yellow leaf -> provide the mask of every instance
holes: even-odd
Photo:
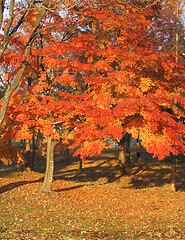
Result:
[[[141,78],[140,81],[140,86],[139,86],[142,92],[147,92],[150,88],[151,90],[151,87],[155,84],[151,81],[153,80],[151,79],[147,77],[148,78]]]

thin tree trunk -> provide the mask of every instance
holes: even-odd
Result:
[[[34,170],[35,156],[35,139],[33,135],[32,140],[32,152],[31,165],[31,170],[33,171]]]
[[[171,156],[173,157],[172,161],[171,172],[171,187],[172,191],[176,191],[176,160],[175,156]]]
[[[31,153],[30,144],[30,140],[26,140],[25,143],[25,147],[26,145],[25,150],[25,161],[26,159],[25,166],[25,170],[27,171],[31,171]]]
[[[2,25],[3,20],[3,16],[4,10],[5,6],[4,8],[5,0],[1,0],[0,3],[0,30]]]
[[[137,159],[138,161],[140,157],[140,153],[139,148],[140,150],[139,136],[137,139],[136,146],[136,151]]]
[[[125,174],[126,173],[125,166],[126,159],[125,158],[125,153],[124,142],[125,144],[124,138],[122,138],[119,143],[119,165],[121,165],[122,174]]]
[[[178,29],[179,15],[179,7],[178,0],[177,0],[176,5],[176,45],[175,43],[176,47],[176,61],[178,64],[178,46],[179,38]]]
[[[52,140],[51,137],[48,136],[47,141],[47,153],[46,168],[44,180],[41,190],[46,193],[52,191],[53,171],[54,173],[54,149],[58,141]]]
[[[131,138],[130,134],[126,134],[125,137],[125,148],[126,158],[126,162],[129,163],[131,162],[130,155],[130,144]]]
[[[80,172],[82,172],[83,171],[82,160],[80,157],[79,168]]]
[[[66,145],[66,149],[64,149],[64,156],[65,160],[69,161],[70,160],[70,156],[69,149]]]

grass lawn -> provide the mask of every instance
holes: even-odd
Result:
[[[122,176],[116,160],[117,158],[117,152],[113,151],[106,151],[103,155],[98,158],[93,158],[89,159],[85,162],[83,171],[79,173],[77,161],[66,162],[60,156],[56,157],[55,174],[53,186],[53,191],[49,194],[43,194],[40,190],[43,180],[44,174],[40,172],[18,172],[12,167],[0,169],[0,239],[68,239],[81,240],[92,239],[179,239],[184,239],[185,233],[185,196],[184,185],[185,175],[183,162],[179,161],[177,167],[177,178],[178,192],[172,192],[170,188],[170,167],[168,162],[150,161],[150,155],[144,154],[138,162],[134,161],[127,167],[127,174]],[[40,171],[41,161],[36,164],[36,169]]]

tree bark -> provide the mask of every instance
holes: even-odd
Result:
[[[79,168],[80,172],[84,171],[83,170],[82,159],[80,157]]]
[[[140,156],[140,149],[139,151],[140,148],[139,137],[137,138],[136,147],[136,152],[137,160],[139,160]]]
[[[46,168],[44,180],[41,190],[46,193],[52,191],[53,171],[54,173],[54,149],[58,141],[52,140],[51,137],[48,136],[47,141],[47,153]]]
[[[124,137],[125,137],[125,146],[126,160],[127,163],[130,163],[131,161],[130,156],[131,158],[130,154],[131,156],[130,151],[130,147],[131,135],[126,133]]]
[[[70,156],[69,149],[66,145],[66,148],[64,150],[64,157],[67,162],[70,160]]]
[[[32,140],[32,152],[31,165],[31,170],[33,171],[34,170],[35,156],[35,139],[33,135]]]
[[[0,3],[0,30],[2,25],[3,19],[4,7],[5,1],[6,0],[1,0]]]
[[[124,146],[125,140],[124,142],[124,137],[120,140],[119,145],[119,165],[121,165],[122,174],[125,174],[126,173],[125,166],[126,159],[125,156],[125,150]]]
[[[175,156],[172,156],[172,160],[171,175],[171,187],[172,191],[176,191],[176,160]]]
[[[25,147],[26,145],[25,150],[25,158],[26,162],[25,163],[25,170],[27,171],[31,171],[31,158],[32,156],[30,146],[30,141],[28,140],[25,141]]]
[[[178,0],[177,0],[176,5],[176,41],[175,46],[176,44],[176,59],[175,59],[178,64],[178,46],[179,38],[178,29],[179,15],[179,5]]]

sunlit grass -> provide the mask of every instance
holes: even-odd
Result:
[[[171,167],[168,161],[159,162],[139,160],[138,162],[133,159],[132,163],[127,166],[127,175],[121,175],[120,167],[118,166],[117,153],[109,151],[107,156],[105,152],[100,158],[94,158],[88,159],[83,165],[83,172],[79,171],[79,161],[62,163],[60,167],[60,160],[56,158],[56,168],[53,186],[54,191],[49,194],[43,194],[40,190],[43,180],[44,173],[32,172],[23,172],[17,169],[10,167],[3,167],[0,171],[0,187],[1,191],[0,198],[0,239],[70,239],[74,240],[99,239],[179,239],[183,239],[185,232],[185,193],[182,186],[181,191],[175,192],[170,192],[170,181]],[[183,162],[177,164],[177,174],[181,181],[184,179]]]

